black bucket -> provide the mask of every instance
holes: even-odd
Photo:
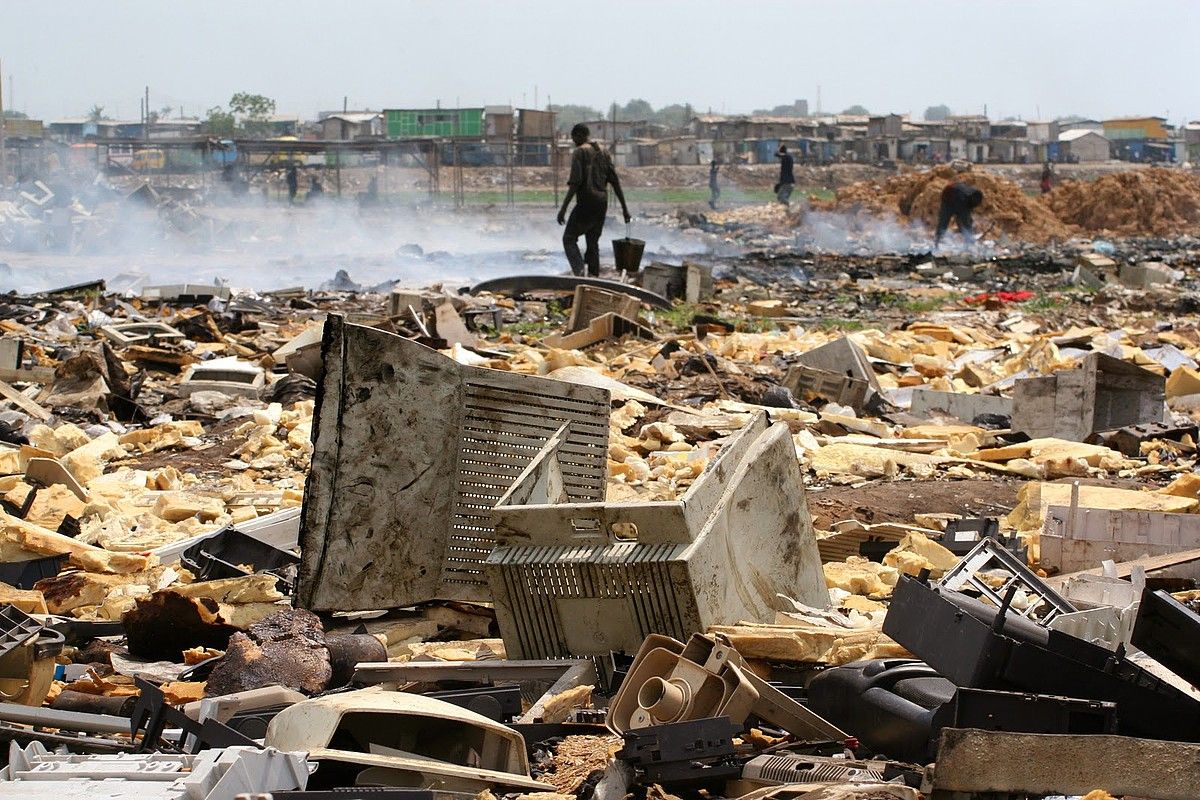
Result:
[[[616,239],[612,241],[614,253],[615,265],[617,270],[632,273],[636,273],[639,269],[645,246],[644,240],[627,237],[620,239]]]

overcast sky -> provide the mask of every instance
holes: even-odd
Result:
[[[0,50],[7,107],[10,75],[16,108],[43,119],[83,114],[97,103],[110,115],[137,119],[142,89],[149,84],[152,109],[171,106],[193,116],[243,90],[275,98],[279,112],[306,116],[343,106],[374,108],[533,103],[564,102],[603,105],[640,96],[655,105],[689,101],[699,110],[743,112],[806,98],[812,108],[835,112],[857,103],[875,112],[922,113],[926,106],[945,103],[956,112],[1035,118],[1076,113],[1091,117],[1152,114],[1178,120],[1200,118],[1200,87],[1197,64],[1200,0],[884,0],[760,2],[749,0],[608,0],[604,2],[493,2],[358,0],[336,3],[302,0],[118,0],[111,2],[4,0],[0,5]]]

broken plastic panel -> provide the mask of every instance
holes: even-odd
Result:
[[[881,386],[866,353],[859,345],[846,336],[799,355],[795,361],[802,365],[867,382],[869,389],[866,400],[870,401],[873,395],[882,393]]]
[[[664,724],[648,728],[629,730],[622,734],[624,744],[617,757],[635,766],[645,782],[663,785],[692,785],[722,780],[738,775],[741,771],[740,763],[736,760],[733,738],[744,730],[741,725],[732,723],[727,717],[719,717]]]
[[[1061,614],[1073,613],[1078,610],[1069,602],[1051,589],[1019,559],[992,538],[985,538],[944,575],[939,585],[946,590],[959,591],[969,587],[992,602],[998,608],[1005,608],[1007,613],[1011,613],[1046,624]],[[1008,575],[997,589],[981,573]],[[1021,592],[1025,600],[1020,608],[1015,607],[1008,595]]]
[[[564,491],[573,502],[594,502],[604,499],[610,401],[607,390],[463,365],[425,347],[380,330],[347,324],[337,315],[327,317],[322,348],[326,371],[318,393],[314,425],[314,454],[304,497],[301,564],[297,592],[298,604],[316,611],[381,609],[405,606],[435,598],[480,601],[492,599],[481,566],[494,544],[492,508],[556,431],[568,421],[572,427],[562,447]]]
[[[1116,734],[1116,705],[1110,702],[1016,692],[961,688],[956,692],[952,718],[945,722],[952,727],[1050,734]]]
[[[426,692],[426,696],[445,701],[469,710],[498,722],[508,722],[520,716],[522,712],[521,688],[515,684],[505,686],[492,686],[431,692]]]
[[[181,554],[180,562],[195,574],[197,580],[211,580],[240,577],[259,572],[268,572],[281,578],[286,591],[290,592],[291,580],[289,567],[298,564],[300,559],[290,552],[276,548],[258,539],[230,527],[194,544]]]
[[[941,544],[956,555],[963,556],[976,546],[981,539],[990,537],[999,538],[999,521],[995,518],[969,518],[951,520],[947,522],[946,528]]]
[[[583,350],[600,343],[630,335],[653,341],[658,338],[653,330],[644,326],[632,319],[612,313],[608,313],[594,319],[584,329],[568,334],[547,336],[542,340],[545,345],[562,349]]]
[[[1131,561],[1146,556],[1161,556],[1200,548],[1200,515],[1074,506],[1051,505],[1047,510],[1040,538],[1040,561],[1045,566],[1066,573],[1089,569],[1106,560],[1117,562]],[[1186,573],[1189,567],[1177,567],[1175,571]]]
[[[724,443],[716,457],[682,497],[674,501],[619,503],[565,501],[559,488],[571,471],[566,430],[550,442],[493,509],[498,545],[485,562],[501,633],[510,657],[606,656],[610,651],[634,652],[650,634],[662,633],[682,639],[715,624],[773,620],[777,593],[818,608],[829,603],[793,440],[785,423],[770,425],[761,412]]]
[[[998,609],[959,592],[929,586],[917,579],[902,575],[893,593],[882,631],[959,687],[1012,690],[1116,703],[1120,734],[1178,741],[1200,740],[1200,703],[1137,665],[1123,655],[1121,647],[1117,653],[1013,614],[1000,614]]]
[[[35,583],[43,578],[52,577],[58,574],[69,557],[69,553],[42,557],[23,561],[7,562],[0,562],[0,582],[18,589],[32,589]]]
[[[386,662],[358,664],[352,679],[356,684],[403,683],[413,684],[438,683],[521,684],[522,696],[532,703],[520,718],[521,723],[530,724],[542,719],[546,703],[555,696],[577,686],[597,684],[596,669],[591,661],[558,659],[537,661],[525,661],[504,659],[469,662],[412,662],[406,663]],[[526,686],[539,687],[526,694]]]
[[[63,651],[64,639],[62,634],[48,628],[13,605],[0,606],[0,701],[40,707],[48,693],[54,676],[55,658]]]
[[[166,323],[154,322],[130,322],[132,323],[106,325],[101,327],[101,333],[110,341],[119,346],[126,346],[134,344],[165,342],[181,342],[186,338],[181,332]]]
[[[9,746],[9,764],[0,773],[0,794],[8,800],[90,800],[99,797],[112,800],[227,800],[243,793],[301,789],[307,785],[309,770],[304,753],[236,747],[206,751],[198,756],[166,753],[94,755],[53,754],[37,741],[24,748],[13,741]]]
[[[614,292],[593,286],[579,285],[575,288],[569,320],[567,326],[567,333],[574,333],[586,329],[592,321],[607,314],[612,314],[630,321],[636,321],[641,305],[638,299],[624,293]]]
[[[885,762],[865,761],[791,753],[758,755],[747,762],[743,770],[743,779],[762,785],[782,785],[798,783],[859,783],[869,781],[884,781]]]
[[[737,651],[719,638],[694,634],[686,644],[666,636],[652,635],[647,638],[620,689],[610,705],[606,722],[609,729],[618,734],[658,725],[705,718],[726,717],[733,723],[742,724],[752,715],[793,734],[803,741],[842,741],[847,737],[843,731],[782,693],[747,669]]]
[[[130,732],[135,744],[135,752],[152,752],[164,746],[178,751],[195,753],[203,749],[230,747],[260,747],[255,741],[235,731],[215,719],[208,719],[201,722],[194,721],[181,710],[170,705],[160,688],[136,676],[133,681],[140,692],[130,715]],[[172,739],[170,735],[178,735],[178,739]]]
[[[827,370],[800,364],[796,364],[789,367],[781,385],[785,387],[797,398],[804,398],[808,393],[837,404],[847,406],[861,412],[865,409],[867,400],[872,388],[866,380]]]
[[[1132,637],[1132,643],[1194,686],[1200,686],[1200,616],[1166,592],[1160,590],[1143,594]]]
[[[38,636],[43,629],[43,625],[14,605],[8,604],[0,608],[0,661],[9,654]]]

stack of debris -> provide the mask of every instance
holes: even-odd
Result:
[[[920,261],[854,280],[842,260],[802,281],[764,279],[754,258],[741,271],[689,263],[648,269],[640,285],[526,276],[457,295],[438,288],[239,294],[220,286],[163,286],[128,299],[89,290],[10,299],[2,314],[0,468],[0,734],[12,741],[0,782],[32,797],[38,780],[108,792],[222,798],[244,791],[285,793],[365,786],[516,795],[912,798],[982,793],[1194,797],[1194,778],[1175,769],[1200,754],[1196,595],[1200,569],[1200,483],[1196,471],[1200,331],[1181,319],[1171,327],[1124,305],[1066,293],[1061,306],[1001,299],[973,268],[960,280],[986,299],[968,304]],[[814,303],[885,310],[870,326],[798,322]],[[1072,768],[1050,771],[1044,751],[1071,753]],[[911,302],[933,296],[949,308],[935,314]],[[1196,265],[1176,257],[1186,285]]]

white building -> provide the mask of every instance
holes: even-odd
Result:
[[[1059,134],[1060,150],[1060,158],[1085,162],[1107,161],[1110,157],[1110,151],[1109,140],[1102,135],[1092,130],[1078,129],[1063,132]]]

